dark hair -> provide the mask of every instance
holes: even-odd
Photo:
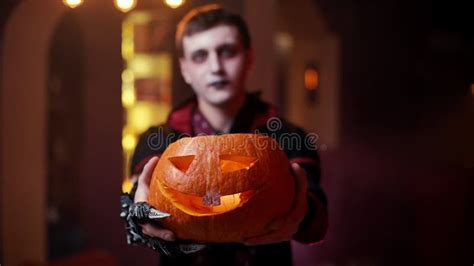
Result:
[[[187,13],[177,26],[176,39],[176,46],[179,57],[183,57],[183,38],[209,29],[218,25],[226,25],[235,26],[239,32],[240,38],[245,49],[247,50],[251,48],[251,40],[247,25],[240,15],[231,12],[226,10],[217,4],[210,4],[212,5],[207,5],[196,8]]]

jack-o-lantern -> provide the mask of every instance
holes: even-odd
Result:
[[[160,220],[163,226],[173,231],[181,239],[208,242],[240,242],[266,233],[268,223],[279,217],[283,217],[290,209],[295,196],[294,179],[290,172],[288,159],[275,140],[266,136],[254,134],[229,134],[218,136],[201,136],[181,139],[171,144],[162,155],[154,170],[150,188],[149,200],[150,204],[160,210],[172,214],[169,218]]]

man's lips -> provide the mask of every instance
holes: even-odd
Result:
[[[222,81],[217,81],[209,83],[208,85],[209,87],[213,87],[217,89],[220,89],[226,86],[230,83],[228,80],[220,80]]]

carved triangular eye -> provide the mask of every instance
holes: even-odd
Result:
[[[185,173],[188,169],[195,157],[195,155],[190,155],[186,156],[182,156],[170,157],[167,159],[178,169],[182,172]]]
[[[253,165],[257,160],[257,158],[253,157],[246,156],[232,155],[220,155],[220,165],[221,171],[222,173],[235,171],[243,169],[248,169],[253,166]]]

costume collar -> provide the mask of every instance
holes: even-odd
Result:
[[[231,128],[231,133],[245,133],[252,132],[266,125],[266,124],[269,119],[278,115],[277,109],[273,106],[260,100],[260,92],[256,93],[248,93],[245,105],[244,106],[235,117],[234,122]],[[168,125],[173,129],[179,132],[187,134],[191,136],[195,135],[193,124],[193,120],[194,114],[197,110],[197,99],[194,97],[173,110],[168,118]]]

